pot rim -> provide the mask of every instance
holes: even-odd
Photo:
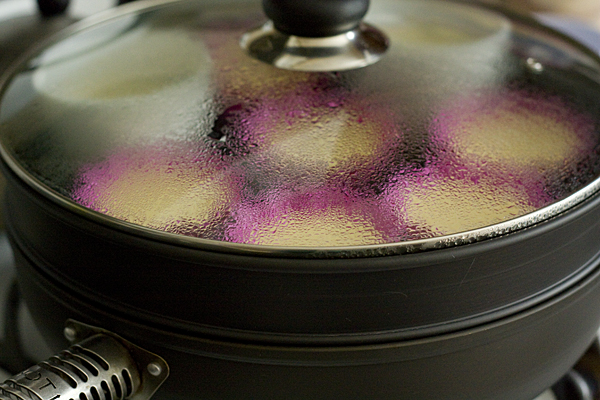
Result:
[[[196,345],[207,346],[214,350],[215,346],[237,349],[244,352],[258,350],[262,354],[256,359],[261,359],[267,349],[278,351],[290,351],[295,354],[316,352],[326,354],[362,351],[375,352],[382,350],[390,350],[399,351],[415,345],[422,346],[435,345],[449,340],[464,339],[467,347],[473,347],[472,336],[488,331],[498,329],[502,336],[509,336],[515,333],[514,323],[535,318],[538,323],[556,314],[556,308],[562,309],[571,305],[574,297],[578,299],[598,289],[600,282],[600,252],[581,268],[545,290],[515,303],[478,314],[441,323],[409,329],[365,332],[350,334],[311,334],[260,332],[250,332],[240,329],[209,327],[198,328],[186,322],[182,322],[135,309],[103,296],[93,295],[84,290],[69,283],[58,281],[55,276],[47,275],[32,264],[20,268],[20,274],[43,283],[45,290],[61,291],[60,301],[69,306],[79,309],[83,306],[97,314],[98,312],[136,324],[136,331],[143,330],[148,334],[166,335],[180,339],[191,338]],[[9,234],[9,239],[18,243],[18,238]],[[325,356],[329,363],[331,357]]]
[[[600,191],[600,176],[576,192],[565,198],[528,214],[499,223],[479,228],[447,235],[409,241],[366,245],[324,247],[257,245],[222,241],[186,236],[154,229],[124,221],[87,208],[76,203],[54,190],[48,187],[31,173],[24,169],[0,140],[0,157],[14,173],[28,185],[47,198],[65,209],[92,221],[127,233],[141,236],[150,239],[185,247],[234,254],[291,258],[362,258],[417,253],[439,249],[449,248],[482,241],[512,233],[548,220],[583,203]],[[30,61],[45,48],[70,36],[111,20],[138,12],[155,10],[172,4],[185,2],[190,0],[150,0],[143,3],[130,3],[115,9],[110,9],[76,23],[43,41],[22,55],[0,78],[0,99],[15,75],[21,70],[26,61]],[[600,56],[576,40],[541,23],[530,17],[517,14],[502,8],[479,3],[478,6],[502,13],[543,31],[550,32],[556,37],[567,42],[590,57],[600,66]],[[457,3],[474,3],[467,0],[453,0]]]

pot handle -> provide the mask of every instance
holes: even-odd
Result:
[[[70,348],[12,377],[0,385],[0,400],[64,400],[69,399],[92,400],[110,399],[115,400],[148,400],[162,384],[169,374],[168,364],[158,356],[138,347],[107,331],[69,320],[65,330],[65,336],[74,343]]]

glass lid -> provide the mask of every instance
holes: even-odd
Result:
[[[575,42],[529,20],[498,9],[445,0],[373,0],[363,24],[327,38],[304,38],[278,32],[269,37],[273,24],[267,21],[259,2],[242,0],[153,1],[125,6],[98,19],[81,23],[35,52],[5,79],[0,106],[0,148],[4,162],[22,179],[49,198],[79,214],[114,227],[193,246],[231,251],[282,254],[341,254],[355,256],[412,252],[473,242],[527,227],[564,211],[592,196],[599,187],[600,63],[594,54]],[[340,46],[369,60],[368,66],[343,68],[320,60],[311,72],[312,55],[341,58],[332,43],[344,39],[364,50]],[[376,57],[363,48],[373,38],[380,40]],[[299,61],[303,71],[283,69]],[[271,53],[278,46],[285,49],[286,57]]]

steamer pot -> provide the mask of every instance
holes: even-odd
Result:
[[[65,321],[74,319],[109,330],[166,359],[172,374],[155,396],[159,398],[413,399],[531,399],[558,380],[587,348],[600,324],[599,296],[600,207],[598,195],[600,60],[583,46],[526,18],[495,7],[467,2],[409,1],[374,1],[363,25],[361,2],[344,21],[326,24],[317,32],[305,32],[285,19],[294,3],[266,4],[271,23],[251,31],[261,17],[261,6],[251,1],[182,1],[136,3],[76,26],[30,54],[5,77],[0,108],[0,149],[7,182],[6,223],[16,256],[20,284],[37,323],[58,351],[67,345],[62,335]]]

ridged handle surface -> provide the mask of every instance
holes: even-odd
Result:
[[[105,335],[96,335],[79,344],[75,345],[69,349],[18,374],[0,385],[0,400],[123,400],[128,399],[137,392],[140,385],[140,377],[135,364],[126,348],[112,338]]]

